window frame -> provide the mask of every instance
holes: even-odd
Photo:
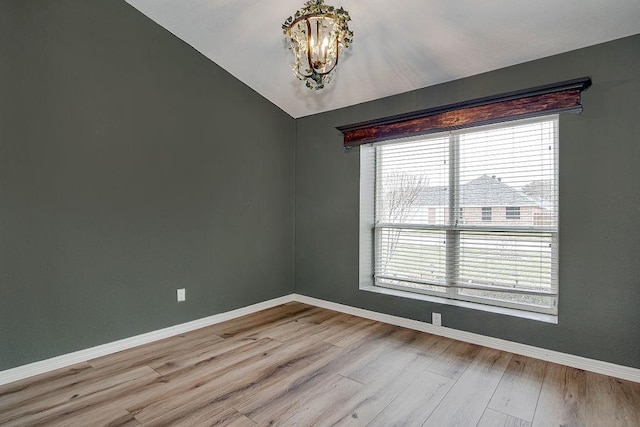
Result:
[[[481,207],[481,220],[484,222],[491,222],[492,220],[492,207]]]
[[[373,277],[373,287],[392,289],[408,293],[414,293],[443,298],[447,301],[457,302],[464,301],[480,304],[479,308],[490,306],[519,310],[528,313],[548,314],[557,317],[558,285],[558,273],[557,268],[559,225],[556,220],[556,225],[554,229],[539,232],[550,233],[553,242],[552,249],[555,265],[551,261],[554,280],[552,291],[556,294],[548,296],[555,297],[554,304],[550,307],[533,306],[471,295],[462,294],[456,285],[444,287],[444,292],[431,291],[424,289],[409,289],[405,286],[397,286],[390,283],[382,283]],[[375,213],[371,223],[371,215],[375,210],[375,188],[366,190],[374,192],[373,197],[368,197],[361,192],[361,233],[366,231],[366,224],[370,221],[370,250],[365,255],[369,255],[371,260],[369,274],[374,277],[376,245],[376,238],[378,230],[381,226],[390,226],[375,223]],[[491,225],[465,226],[461,216],[462,207],[450,204],[449,209],[453,217],[447,226],[425,226],[424,229],[441,229],[447,236],[447,245],[452,244],[460,245],[456,242],[464,232],[483,230]],[[554,120],[554,133],[555,153],[554,160],[555,182],[558,183],[558,151],[559,139],[558,135],[559,119],[557,113],[529,119],[512,120],[496,124],[481,126],[483,128],[501,127],[520,124],[528,122],[536,122]],[[373,163],[376,165],[376,146],[384,144],[425,139],[425,136],[419,137],[402,138],[375,144],[369,147],[373,153]],[[458,131],[442,133],[451,137],[450,146],[455,143],[456,135],[466,132],[476,130],[480,127],[471,127]],[[366,183],[362,181],[368,178],[364,175],[373,176],[374,184],[377,171],[375,165],[372,172],[371,169],[361,177],[361,190]],[[511,231],[515,233],[520,232],[524,234],[538,231],[524,228],[516,225]],[[361,145],[361,153],[367,152],[366,156],[371,157],[371,152]],[[361,273],[367,270],[367,263],[363,263],[361,258]],[[457,273],[447,272],[447,281],[453,282],[450,276],[452,274],[457,277]],[[363,203],[374,203],[370,209],[363,209]],[[426,138],[437,138],[443,134],[431,134]],[[361,171],[365,169],[366,160],[362,160],[361,165]],[[451,268],[448,263],[445,267],[448,271]],[[513,293],[527,293],[519,290]],[[481,217],[484,223],[484,211]],[[364,282],[361,277],[361,287]],[[455,168],[452,164],[450,170]],[[505,206],[505,218],[507,213]],[[492,216],[496,212],[490,212]],[[363,220],[368,217],[369,221]],[[454,212],[458,212],[457,217]]]
[[[508,206],[506,207],[505,208],[505,219],[514,221],[521,220],[521,210],[520,206]]]

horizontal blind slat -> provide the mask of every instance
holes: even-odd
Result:
[[[519,294],[509,304],[528,304],[522,295],[540,295],[531,305],[556,303],[542,296],[557,294],[557,233],[558,201],[557,162],[557,117],[508,123],[501,127],[494,126],[455,132],[459,147],[453,152],[455,165],[450,164],[450,137],[440,136],[405,142],[383,144],[376,147],[375,247],[374,274],[380,280],[391,280],[393,286],[450,286],[459,289],[463,298],[484,298],[509,300],[508,293]],[[449,194],[449,173],[458,173],[459,184],[453,196]],[[447,231],[456,237],[456,244],[447,246]],[[454,223],[450,223],[450,212],[455,206]],[[447,269],[447,259],[456,265],[454,269]],[[457,277],[446,278],[454,270]],[[450,200],[457,204],[450,206]]]

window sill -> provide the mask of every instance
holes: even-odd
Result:
[[[360,286],[360,290],[365,291],[411,299],[455,306],[499,314],[516,317],[553,324],[558,324],[558,316],[549,314],[537,313],[509,308],[488,305],[465,301],[455,300],[428,295],[393,289],[370,285]]]

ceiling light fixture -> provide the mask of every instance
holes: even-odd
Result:
[[[353,37],[353,32],[349,30],[347,23],[350,19],[349,13],[341,7],[337,8],[324,4],[324,0],[310,0],[305,3],[304,7],[286,20],[282,26],[283,32],[289,39],[291,50],[295,56],[292,68],[297,78],[305,82],[306,86],[311,89],[317,90],[321,89],[332,80],[340,53],[351,44]]]

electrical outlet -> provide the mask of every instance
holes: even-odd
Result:
[[[441,326],[441,314],[439,313],[433,312],[432,315],[432,322],[433,326]]]
[[[180,302],[185,301],[186,299],[186,291],[183,287],[182,289],[177,289],[177,301]]]

